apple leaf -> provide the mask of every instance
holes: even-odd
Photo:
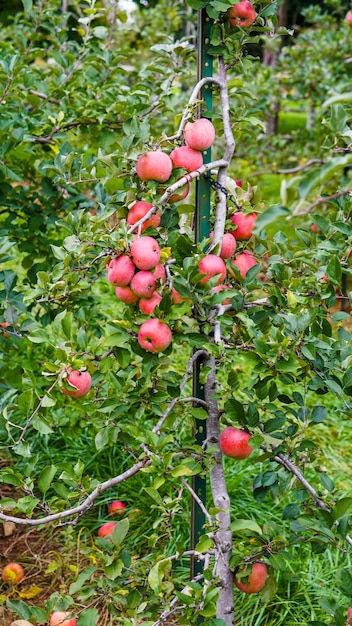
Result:
[[[86,610],[79,616],[77,623],[77,626],[97,626],[99,622],[99,613],[97,609],[95,608],[91,608]]]
[[[165,574],[169,572],[171,568],[171,559],[165,559],[160,561],[153,566],[150,571],[148,575],[148,582],[150,586],[155,593],[160,593],[162,581]]]
[[[334,520],[338,520],[339,519],[348,513],[352,508],[352,497],[347,497],[340,499],[333,508],[331,512]]]
[[[264,211],[257,217],[253,231],[257,235],[263,227],[264,228],[279,218],[281,218],[290,214],[290,211],[285,207],[280,204],[275,204],[270,207]]]
[[[236,534],[236,533],[240,533],[245,530],[248,531],[261,535],[262,534],[262,530],[260,526],[253,520],[249,519],[238,519],[232,523],[230,527],[232,532]]]
[[[129,528],[129,522],[128,518],[124,518],[124,519],[116,523],[116,525],[111,535],[111,537],[112,541],[115,546],[119,546],[123,541],[128,532]]]
[[[48,490],[56,473],[58,468],[54,465],[50,465],[43,468],[38,479],[38,488],[39,488],[41,492],[45,494]]]
[[[336,573],[336,583],[341,592],[347,596],[351,598],[352,592],[352,570],[348,568],[339,568]]]

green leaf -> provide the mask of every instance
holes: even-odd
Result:
[[[85,610],[80,614],[80,615],[77,621],[77,626],[98,626],[100,617],[99,618],[99,613],[98,609],[94,608],[90,608]]]
[[[283,511],[282,516],[284,520],[292,519],[296,519],[300,514],[300,509],[297,503],[291,503],[285,507]]]
[[[279,220],[284,217],[290,215],[290,211],[285,207],[279,204],[277,204],[270,207],[266,210],[259,214],[256,220],[255,225],[253,231],[255,234],[259,234],[260,230],[264,228],[276,220]],[[280,225],[282,229],[282,224],[280,224]]]
[[[30,13],[33,7],[33,1],[31,0],[22,0],[22,2],[24,9],[25,13],[28,14]]]
[[[55,465],[52,465],[44,467],[39,476],[38,481],[38,488],[39,488],[41,492],[45,494],[48,490],[52,482],[58,469]]]
[[[340,591],[349,598],[352,596],[352,570],[348,568],[341,568],[337,570],[336,577],[336,584]]]
[[[148,582],[150,586],[155,593],[160,593],[162,590],[161,586],[165,574],[169,573],[171,569],[171,559],[166,559],[161,561],[160,561],[153,566],[150,570],[148,576]]]
[[[124,565],[121,559],[115,559],[112,563],[106,566],[104,571],[105,571],[106,576],[111,580],[115,580],[121,573],[123,569]]]
[[[96,567],[92,566],[90,566],[83,570],[79,575],[76,580],[70,585],[69,590],[70,595],[72,595],[78,592],[82,587],[87,580],[89,580],[92,575],[97,569]]]
[[[261,535],[262,531],[261,527],[253,520],[249,519],[238,519],[232,522],[230,528],[234,534],[239,533],[239,534],[243,531],[249,531]]]
[[[319,472],[318,474],[322,484],[329,492],[332,492],[334,490],[335,486],[333,480],[324,473],[323,472]]]
[[[129,528],[129,522],[128,518],[124,518],[124,519],[116,523],[116,525],[111,535],[111,539],[114,545],[117,546],[121,545],[128,532]]]
[[[244,419],[245,415],[243,404],[233,398],[232,398],[226,402],[224,407],[225,411],[226,417],[235,421],[241,421]]]
[[[317,406],[313,409],[310,421],[312,423],[320,423],[324,422],[327,417],[327,411],[326,407],[322,406]]]
[[[352,164],[352,155],[346,155],[333,158],[330,159],[328,163],[310,173],[302,179],[299,185],[300,198],[306,198],[308,195],[315,187],[320,186],[327,182],[330,182],[332,177],[336,174],[343,172],[344,168]]]
[[[206,535],[202,535],[195,548],[196,551],[202,553],[208,552],[209,550],[213,548],[214,544],[214,543],[213,539],[212,539]]]
[[[338,520],[339,519],[348,513],[352,508],[352,497],[346,497],[341,499],[340,499],[333,508],[331,512],[332,515],[334,520]]]
[[[334,284],[338,286],[342,285],[341,284],[342,274],[342,270],[341,265],[339,259],[335,256],[333,257],[332,257],[327,266],[326,274],[328,279]]]

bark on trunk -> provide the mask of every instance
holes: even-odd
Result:
[[[222,461],[222,454],[218,446],[220,432],[218,404],[214,395],[216,391],[216,368],[215,359],[210,355],[204,365],[211,368],[205,387],[205,399],[208,404],[207,437],[208,446],[217,446],[217,450],[213,454],[213,466],[210,472],[210,484],[214,506],[223,510],[216,515],[218,527],[215,537],[216,562],[214,568],[214,576],[218,579],[219,589],[219,595],[217,605],[217,619],[223,619],[227,626],[232,626],[234,618],[234,607],[233,576],[229,566],[232,552],[232,533],[230,529],[230,502],[225,479]]]
[[[278,125],[280,109],[280,102],[275,99],[270,108],[270,114],[267,121],[266,128],[266,135],[274,134],[276,135],[278,131]],[[280,45],[277,49],[273,50],[266,48],[264,49],[263,58],[263,64],[271,68],[275,68],[280,53],[282,48],[285,44],[285,37],[281,37]],[[288,25],[288,8],[289,4],[288,0],[283,0],[278,11],[278,23],[277,27]]]

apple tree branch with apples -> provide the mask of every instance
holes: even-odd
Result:
[[[195,51],[188,43],[156,44],[154,52],[160,55],[159,82],[153,95],[152,61],[141,69],[130,67],[132,81],[121,71],[123,98],[106,89],[104,106],[99,110],[101,93],[94,93],[96,111],[88,96],[86,75],[98,76],[93,59],[87,70],[84,59],[99,48],[106,80],[116,85],[113,32],[93,23],[102,17],[94,1],[78,21],[81,50],[61,76],[58,54],[45,61],[32,57],[37,75],[56,67],[50,93],[31,89],[29,106],[39,111],[46,100],[51,112],[40,127],[16,133],[30,155],[25,180],[19,180],[17,169],[6,168],[11,181],[3,197],[26,193],[37,245],[30,268],[26,255],[28,233],[20,220],[19,232],[9,230],[0,247],[0,257],[11,268],[13,249],[24,262],[20,274],[22,297],[17,293],[17,277],[11,269],[4,268],[4,322],[0,322],[1,340],[9,343],[12,362],[19,354],[24,363],[20,373],[9,360],[10,384],[4,387],[2,427],[10,450],[21,462],[0,471],[1,481],[22,489],[20,500],[6,498],[1,501],[0,520],[33,527],[79,525],[105,494],[139,477],[161,517],[151,523],[152,561],[132,560],[127,550],[131,521],[124,501],[114,499],[107,513],[111,518],[97,529],[95,539],[112,598],[122,597],[132,616],[130,624],[160,625],[176,614],[182,623],[233,626],[239,594],[261,594],[266,601],[275,597],[278,573],[284,569],[289,548],[315,541],[348,551],[352,543],[348,530],[351,498],[338,492],[319,465],[312,431],[328,418],[321,396],[333,393],[346,415],[351,415],[351,336],[343,312],[331,313],[341,294],[341,274],[349,275],[350,191],[331,189],[327,197],[335,213],[331,220],[315,219],[327,237],[313,239],[294,221],[324,202],[325,184],[350,164],[350,155],[339,156],[330,164],[312,158],[315,169],[305,176],[298,167],[298,197],[287,187],[286,204],[265,206],[257,188],[237,179],[237,152],[245,150],[246,134],[260,133],[251,88],[240,77],[254,61],[249,52],[254,44],[277,36],[277,6],[272,0],[229,2],[190,0],[193,23],[195,11],[204,11],[211,23],[210,50],[216,65],[215,75],[195,82],[180,73]],[[43,464],[31,443],[34,432],[47,441],[62,429],[68,442],[84,435],[94,442],[97,452],[119,449],[121,467],[116,475],[103,480],[91,475],[80,457],[72,468],[68,462]],[[236,495],[228,492],[228,476],[244,463],[253,474],[252,492],[257,501],[291,494],[282,516],[293,523],[283,538],[266,521],[247,518]],[[193,550],[183,536],[171,554],[164,537],[171,536],[174,519],[192,498],[203,512],[205,521],[199,541]],[[194,185],[203,176],[210,177],[212,188],[211,232],[209,238],[194,241]],[[71,598],[63,609],[58,604],[47,618],[51,626],[84,626],[84,612]],[[9,77],[0,100],[10,102],[18,81],[29,84],[27,62],[16,71],[16,57],[9,64]],[[192,557],[202,563],[202,573],[185,582],[173,581],[172,568]],[[69,100],[57,111],[65,85],[86,102],[77,120]],[[201,360],[200,376],[205,399],[195,397],[191,384],[195,361]],[[87,137],[101,125],[107,149],[91,150]],[[190,483],[195,475],[208,480],[207,502],[203,502]],[[2,570],[3,583],[20,582],[24,576],[21,566]],[[26,2],[26,24],[38,32],[41,16]],[[204,86],[212,90],[215,111],[199,110]],[[52,12],[58,33],[64,32],[65,12]],[[196,444],[194,434],[200,419],[205,427],[204,445]],[[139,91],[144,71],[149,102],[142,102]],[[94,569],[82,573],[82,586],[97,575]],[[135,590],[147,615],[138,615]],[[215,159],[204,164],[204,153],[211,148]],[[176,115],[174,93],[184,100]],[[30,40],[23,56],[33,57]],[[81,145],[74,133],[79,126]],[[157,532],[163,547],[157,548]]]

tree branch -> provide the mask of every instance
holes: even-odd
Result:
[[[232,533],[230,529],[231,518],[230,513],[230,501],[227,489],[222,460],[222,454],[218,445],[220,434],[219,414],[216,396],[217,386],[215,373],[216,369],[215,358],[209,355],[203,365],[211,369],[204,387],[205,399],[209,405],[207,425],[207,445],[212,449],[213,464],[210,470],[210,483],[213,501],[216,508],[220,509],[216,516],[219,526],[214,537],[216,544],[216,559],[213,576],[219,580],[219,593],[217,605],[217,618],[224,620],[226,626],[232,626],[234,614],[234,602],[232,573],[230,569],[230,560],[232,552]]]

